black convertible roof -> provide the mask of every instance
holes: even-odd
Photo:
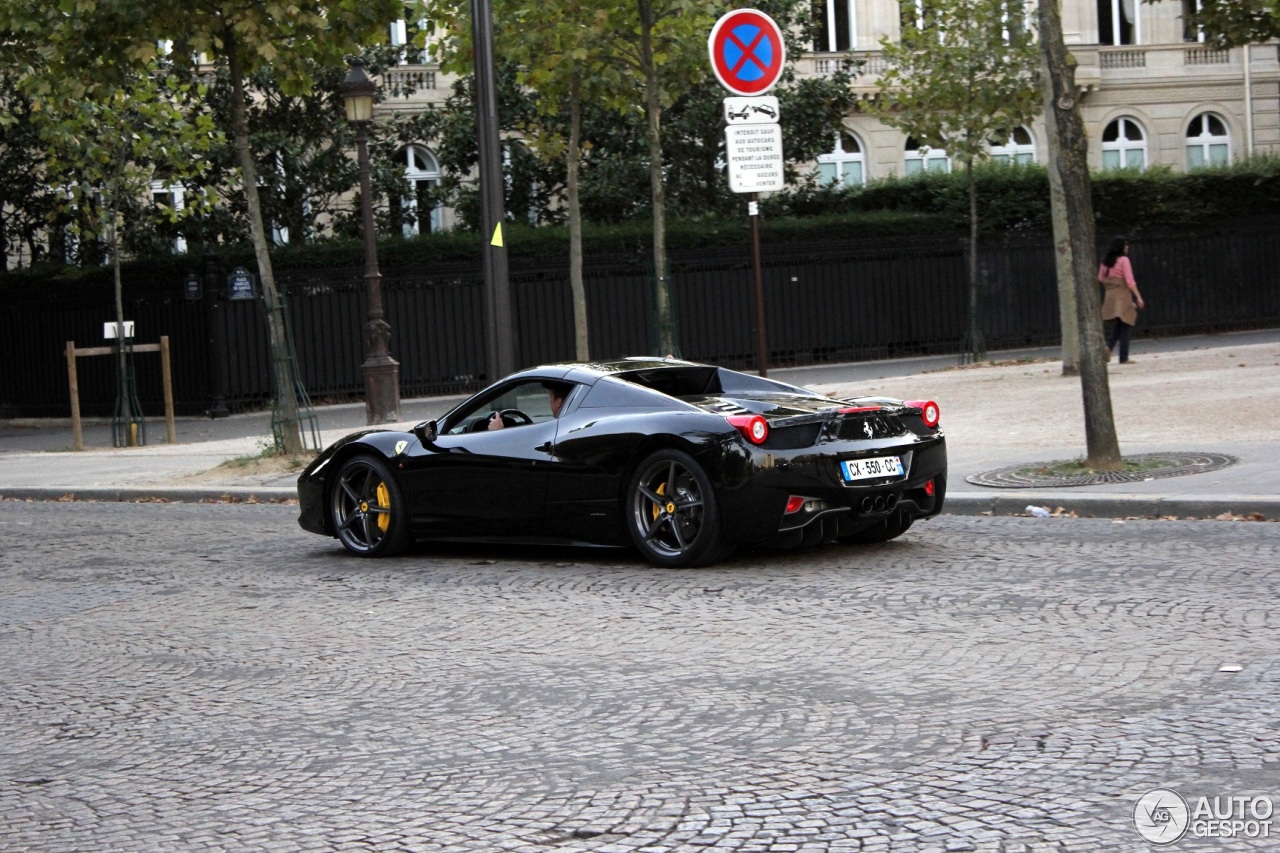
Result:
[[[571,362],[545,365],[521,373],[526,376],[568,381],[591,385],[602,379],[619,380],[677,398],[735,393],[782,393],[815,396],[813,392],[784,383],[729,369],[680,359],[643,356],[593,362]]]

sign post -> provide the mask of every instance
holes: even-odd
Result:
[[[777,97],[765,95],[780,79],[785,62],[785,45],[780,27],[767,15],[755,9],[741,9],[724,14],[714,25],[708,39],[708,49],[714,74],[723,87],[736,96],[725,98],[726,156],[730,188],[733,192],[749,194],[748,210],[751,226],[759,375],[767,376],[767,347],[762,270],[760,250],[758,193],[782,190],[784,185],[782,140]]]

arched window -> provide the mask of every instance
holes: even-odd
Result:
[[[1211,113],[1204,113],[1193,118],[1188,127],[1186,134],[1187,168],[1194,169],[1209,166],[1222,166],[1230,164],[1230,137],[1224,122],[1219,116]]]
[[[1103,170],[1128,169],[1145,169],[1147,164],[1147,142],[1141,126],[1133,118],[1119,118],[1107,125],[1102,137],[1102,166]]]
[[[405,164],[405,178],[410,186],[410,192],[406,198],[390,200],[393,217],[403,218],[403,232],[406,237],[441,230],[441,208],[434,198],[433,193],[441,177],[438,162],[432,153],[424,147],[410,144],[400,154]]]
[[[824,185],[859,186],[865,183],[865,155],[857,138],[849,133],[843,132],[838,135],[833,151],[817,156],[820,183]]]
[[[927,171],[950,172],[950,161],[945,149],[933,149],[921,144],[913,137],[908,137],[905,147],[904,162],[904,171],[907,176]]]
[[[1009,165],[1024,165],[1036,163],[1036,151],[1034,141],[1029,131],[1023,127],[1017,127],[1007,141],[1002,144],[997,144],[993,139],[990,148],[991,158],[993,162]]]

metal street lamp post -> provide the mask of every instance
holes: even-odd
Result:
[[[400,419],[399,364],[389,353],[390,327],[384,318],[380,271],[378,266],[367,136],[367,129],[372,120],[376,85],[365,70],[363,60],[354,57],[348,59],[349,70],[340,87],[348,123],[354,128],[357,142],[366,267],[364,275],[368,302],[368,321],[366,326],[367,357],[362,366],[364,379],[367,424],[394,423]]]

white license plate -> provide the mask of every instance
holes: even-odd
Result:
[[[841,461],[841,471],[844,481],[850,481],[863,479],[902,476],[904,472],[900,457],[896,456],[881,457]]]

